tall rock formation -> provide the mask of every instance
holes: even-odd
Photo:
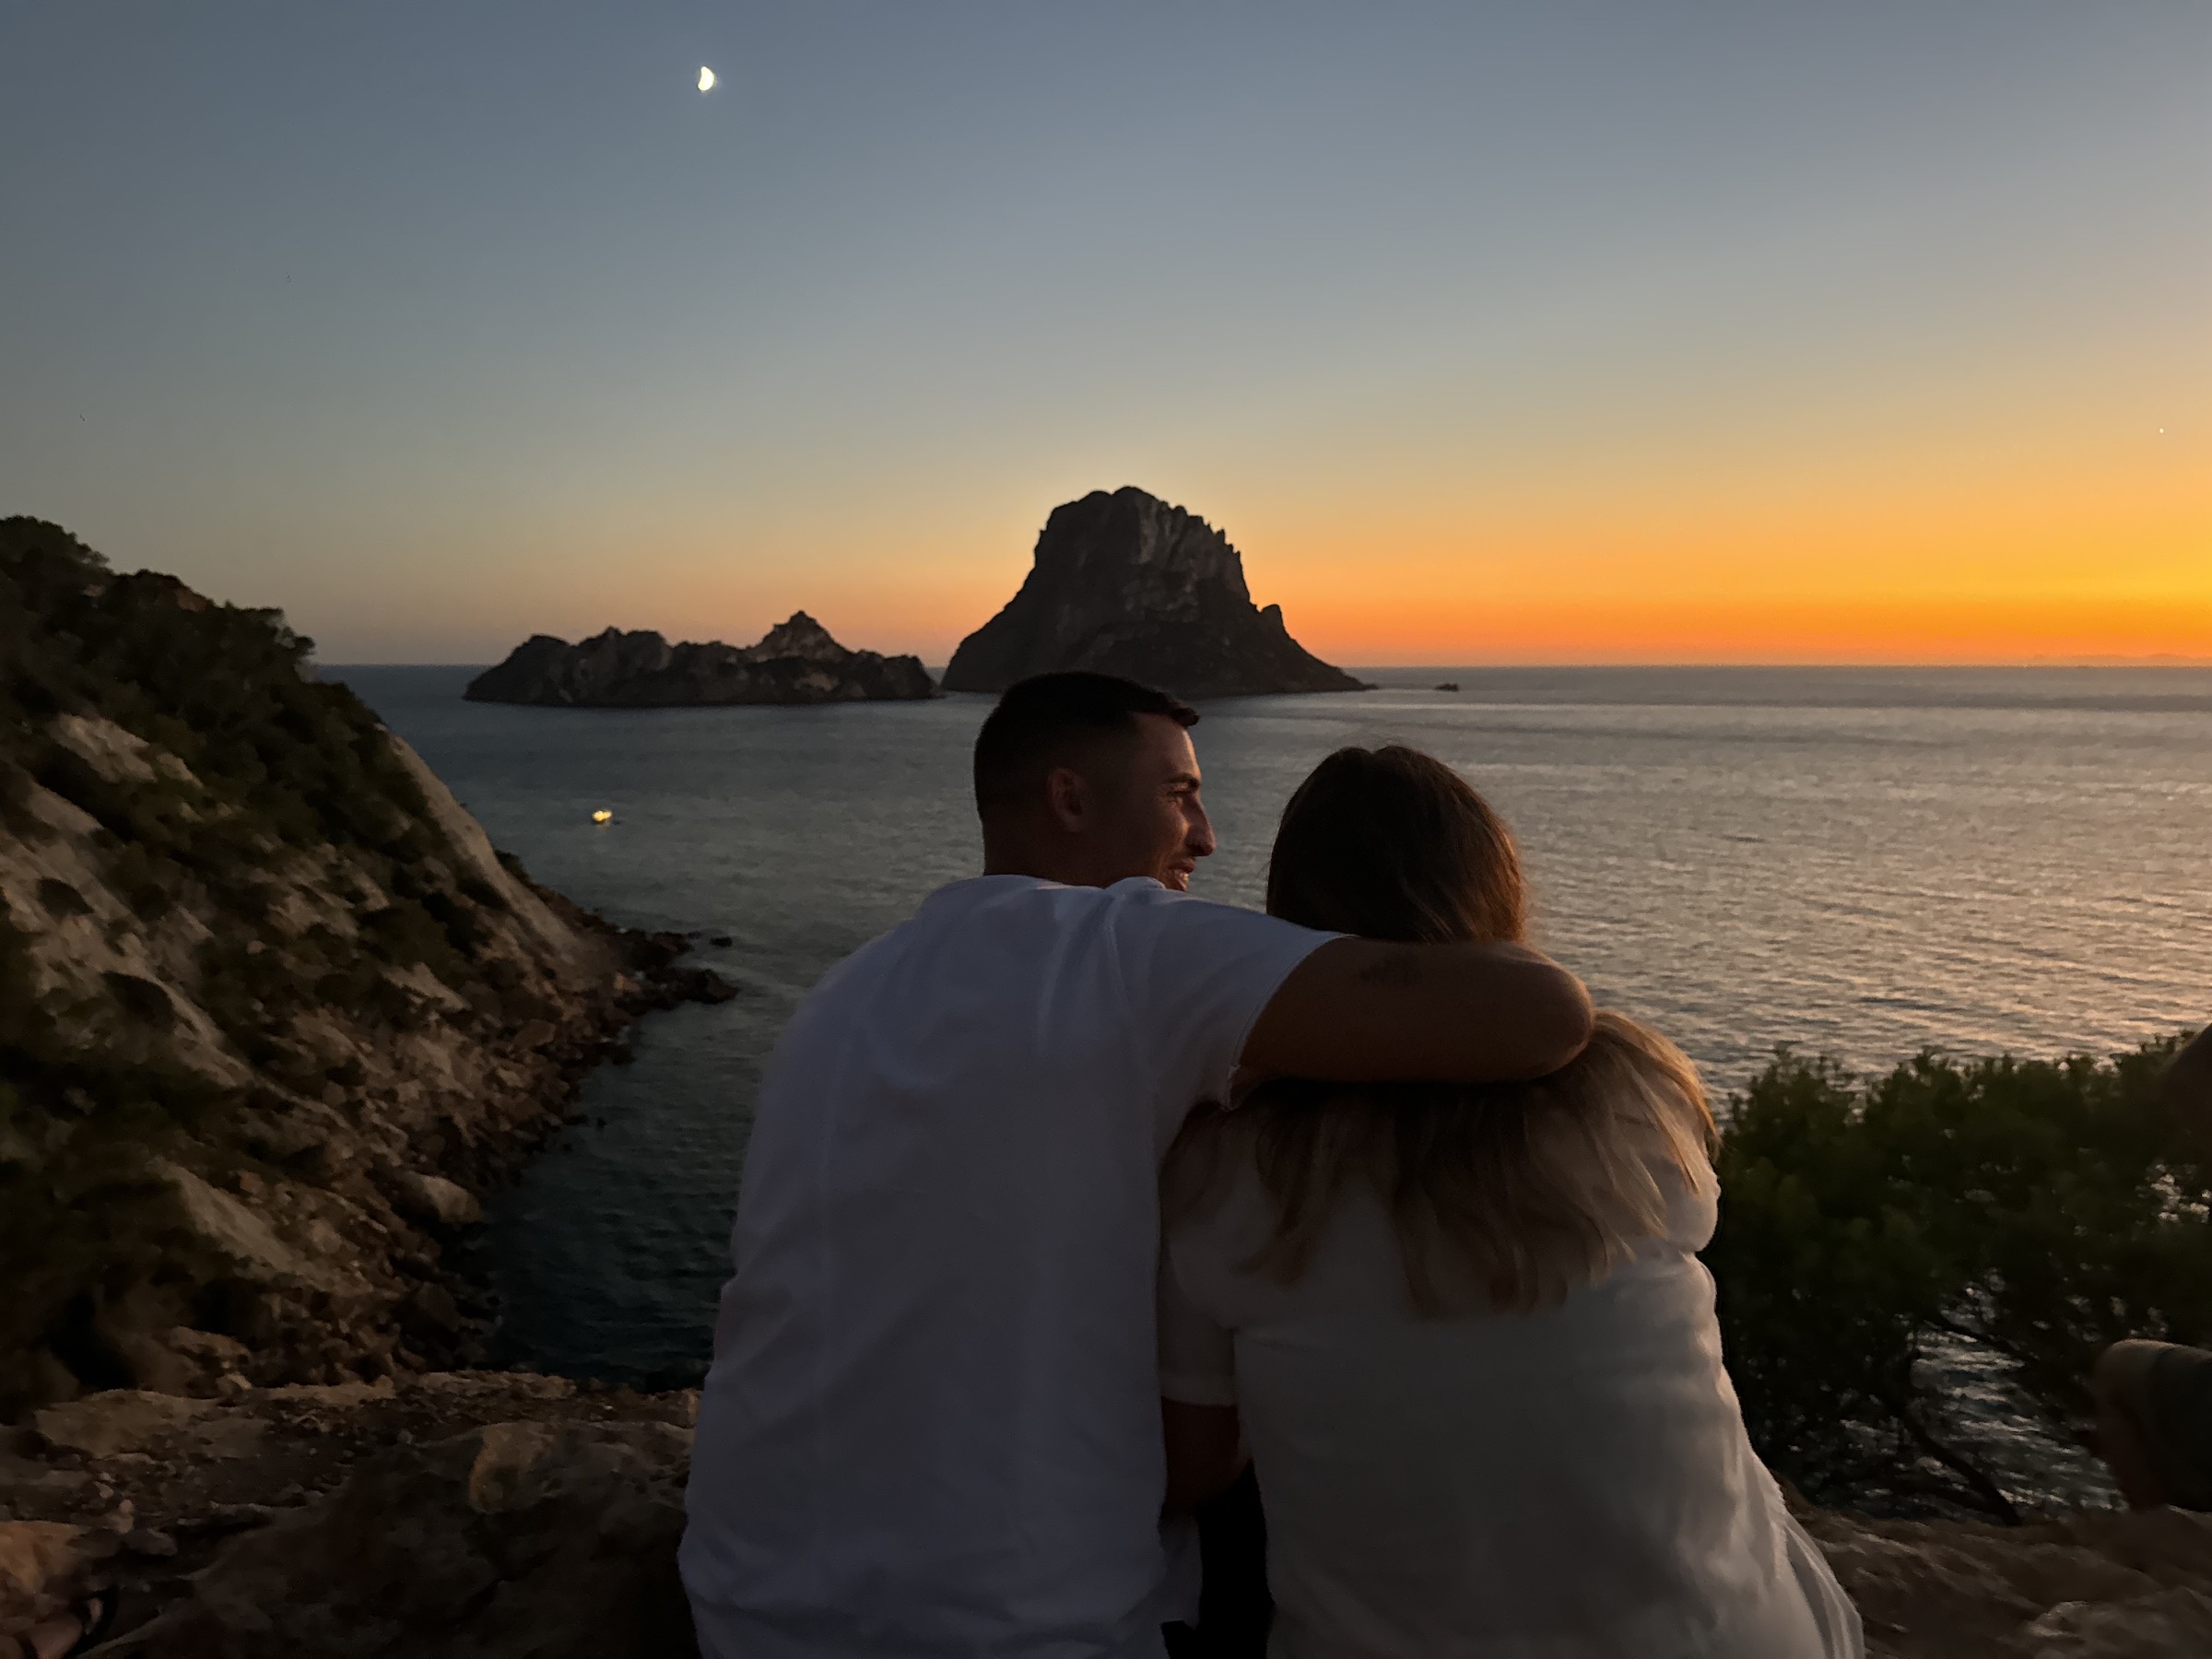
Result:
[[[998,614],[962,641],[943,678],[947,690],[993,692],[1033,673],[1077,669],[1119,674],[1192,698],[1364,689],[1364,683],[1312,655],[1288,634],[1279,606],[1253,606],[1236,549],[1204,520],[1132,486],[1110,493],[1100,490],[1053,510],[1038,541],[1031,571],[1018,592]]]
[[[939,693],[917,657],[847,650],[802,610],[749,647],[734,647],[718,641],[670,644],[659,632],[606,630],[573,645],[552,636],[535,635],[470,682],[464,694],[470,700],[559,706],[648,707],[746,704],[812,704],[836,701],[927,699]]]

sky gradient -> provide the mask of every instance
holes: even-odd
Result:
[[[1983,0],[1841,6],[1007,4],[334,5],[0,0],[0,509],[57,519],[124,566],[169,569],[220,598],[283,606],[329,661],[487,661],[535,630],[574,637],[609,624],[744,642],[802,606],[851,644],[944,657],[1018,585],[1046,512],[1087,489],[1139,484],[1223,527],[1301,641],[1336,662],[1988,661],[2212,653],[2212,6]]]

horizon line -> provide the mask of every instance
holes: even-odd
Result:
[[[1700,660],[1696,659],[1496,661],[1332,665],[1348,673],[1404,674],[1444,671],[1719,669],[1770,670],[1986,670],[2092,667],[2212,669],[2212,657],[2156,653],[2138,656],[2039,656],[2005,660]],[[311,656],[308,662],[317,668],[406,668],[483,669],[496,665],[496,661],[358,660],[324,662]],[[947,665],[924,663],[924,669],[940,676]]]

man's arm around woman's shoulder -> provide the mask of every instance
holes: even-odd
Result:
[[[1594,1014],[1587,992],[1575,976],[1533,948],[1504,943],[1415,945],[1347,937],[1324,943],[1290,972],[1256,1021],[1242,1054],[1243,1065],[1266,1074],[1351,1081],[1506,1081],[1541,1076],[1572,1060],[1589,1040]]]

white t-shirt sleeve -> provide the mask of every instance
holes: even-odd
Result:
[[[1178,1114],[1201,1099],[1228,1100],[1229,1084],[1253,1026],[1280,984],[1307,955],[1337,935],[1312,930],[1253,911],[1197,899],[1142,879],[1121,883],[1112,891],[1124,901],[1118,922],[1134,1018],[1148,1041],[1161,1104]]]
[[[1236,1404],[1232,1336],[1193,1302],[1180,1284],[1169,1251],[1162,1247],[1159,1275],[1158,1309],[1160,1394],[1167,1399],[1188,1405],[1230,1406]]]

